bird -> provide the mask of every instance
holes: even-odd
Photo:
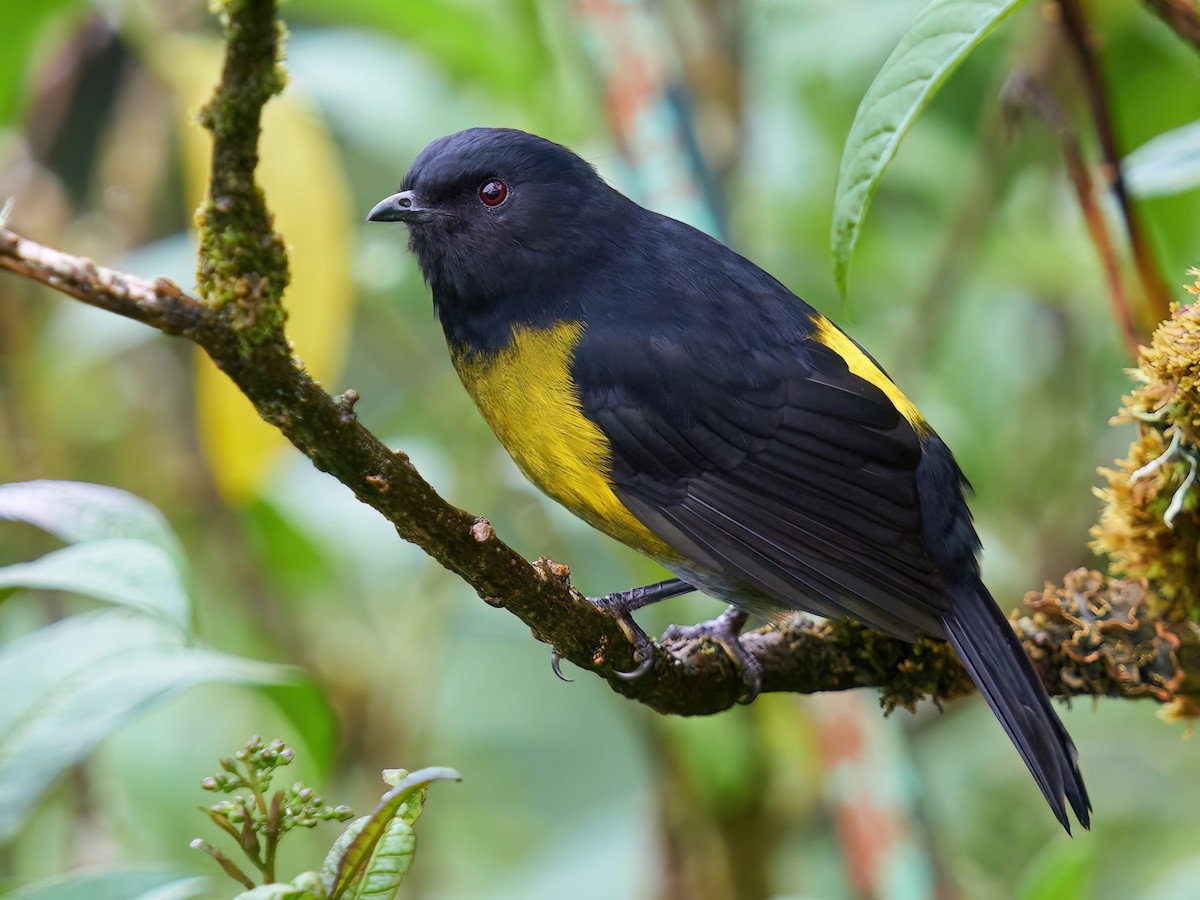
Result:
[[[848,617],[905,642],[926,635],[947,640],[1021,756],[1058,821],[1071,834],[1068,804],[1082,826],[1090,827],[1091,806],[1073,745],[1026,653],[979,576],[980,544],[966,500],[969,486],[947,445],[873,357],[825,316],[747,258],[691,226],[644,208],[608,184],[590,163],[559,143],[514,129],[476,127],[436,139],[416,156],[399,189],[369,210],[368,222],[404,222],[460,380],[497,437],[530,482],[592,526],[662,564],[675,578],[602,597],[604,607],[632,625],[632,610],[695,589],[731,605],[708,629],[743,666],[753,695],[759,676],[736,637],[746,618],[800,611],[829,618]],[[634,625],[642,666],[649,662],[650,639]]]

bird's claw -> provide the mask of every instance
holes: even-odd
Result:
[[[612,615],[626,637],[634,646],[634,654],[637,664],[634,669],[626,672],[616,671],[615,675],[623,680],[632,681],[646,674],[653,665],[655,645],[653,641],[632,617],[632,609],[640,608],[641,604],[632,592],[610,594],[599,598],[588,598],[594,605]]]
[[[679,640],[694,640],[707,637],[722,647],[741,671],[745,690],[737,701],[742,704],[750,704],[761,692],[763,673],[761,663],[740,643],[740,633],[748,617],[747,613],[731,605],[720,615],[712,620],[690,626],[671,625],[664,634],[664,639]]]
[[[573,679],[566,677],[561,670],[561,663],[562,657],[557,648],[552,648],[551,657],[551,665],[553,673],[562,681],[568,683],[573,683]]]

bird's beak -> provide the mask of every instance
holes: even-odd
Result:
[[[386,198],[373,207],[366,218],[366,222],[408,222],[423,218],[434,211],[422,205],[412,190],[401,191]]]

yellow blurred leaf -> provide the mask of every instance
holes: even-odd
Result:
[[[275,226],[288,244],[291,281],[283,301],[288,311],[288,335],[313,377],[326,382],[340,371],[355,297],[350,272],[349,190],[342,175],[341,161],[315,105],[291,84],[280,97],[273,98],[264,108],[258,177],[275,218]],[[250,403],[205,357],[196,366],[197,417],[200,437],[216,483],[225,498],[236,501],[252,495],[287,441],[258,417]],[[196,112],[209,97],[220,73],[221,45],[213,39],[175,36],[154,47],[151,65],[175,93],[184,168],[185,199],[190,208],[197,208],[207,188],[212,137],[197,124]]]

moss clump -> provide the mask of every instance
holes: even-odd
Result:
[[[1171,316],[1156,329],[1150,347],[1143,348],[1134,375],[1139,385],[1125,401],[1114,423],[1135,422],[1140,430],[1127,458],[1117,462],[1115,469],[1101,469],[1107,485],[1097,492],[1105,505],[1097,525],[1092,530],[1093,548],[1110,556],[1112,570],[1130,578],[1148,583],[1150,607],[1155,614],[1173,620],[1200,620],[1200,519],[1193,474],[1200,456],[1200,305],[1173,306]],[[1200,271],[1190,270],[1198,281],[1187,289],[1194,294],[1200,293]]]
[[[887,714],[898,708],[913,710],[919,701],[928,697],[939,703],[964,695],[973,690],[973,685],[949,644],[941,640],[922,637],[912,644],[880,634],[850,619],[837,619],[826,622],[824,628],[833,647],[844,648],[842,659],[829,660],[830,671],[857,672],[859,684],[879,684],[881,705]]]
[[[225,198],[206,200],[197,214],[202,249],[197,279],[202,293],[209,305],[226,310],[230,323],[245,346],[256,346],[281,338],[286,321],[286,312],[282,304],[282,294],[288,283],[288,267],[286,249],[282,237],[272,230],[273,218],[266,209],[261,190],[257,185],[250,184],[252,201],[236,203]],[[222,212],[224,206],[241,208],[238,213]]]

